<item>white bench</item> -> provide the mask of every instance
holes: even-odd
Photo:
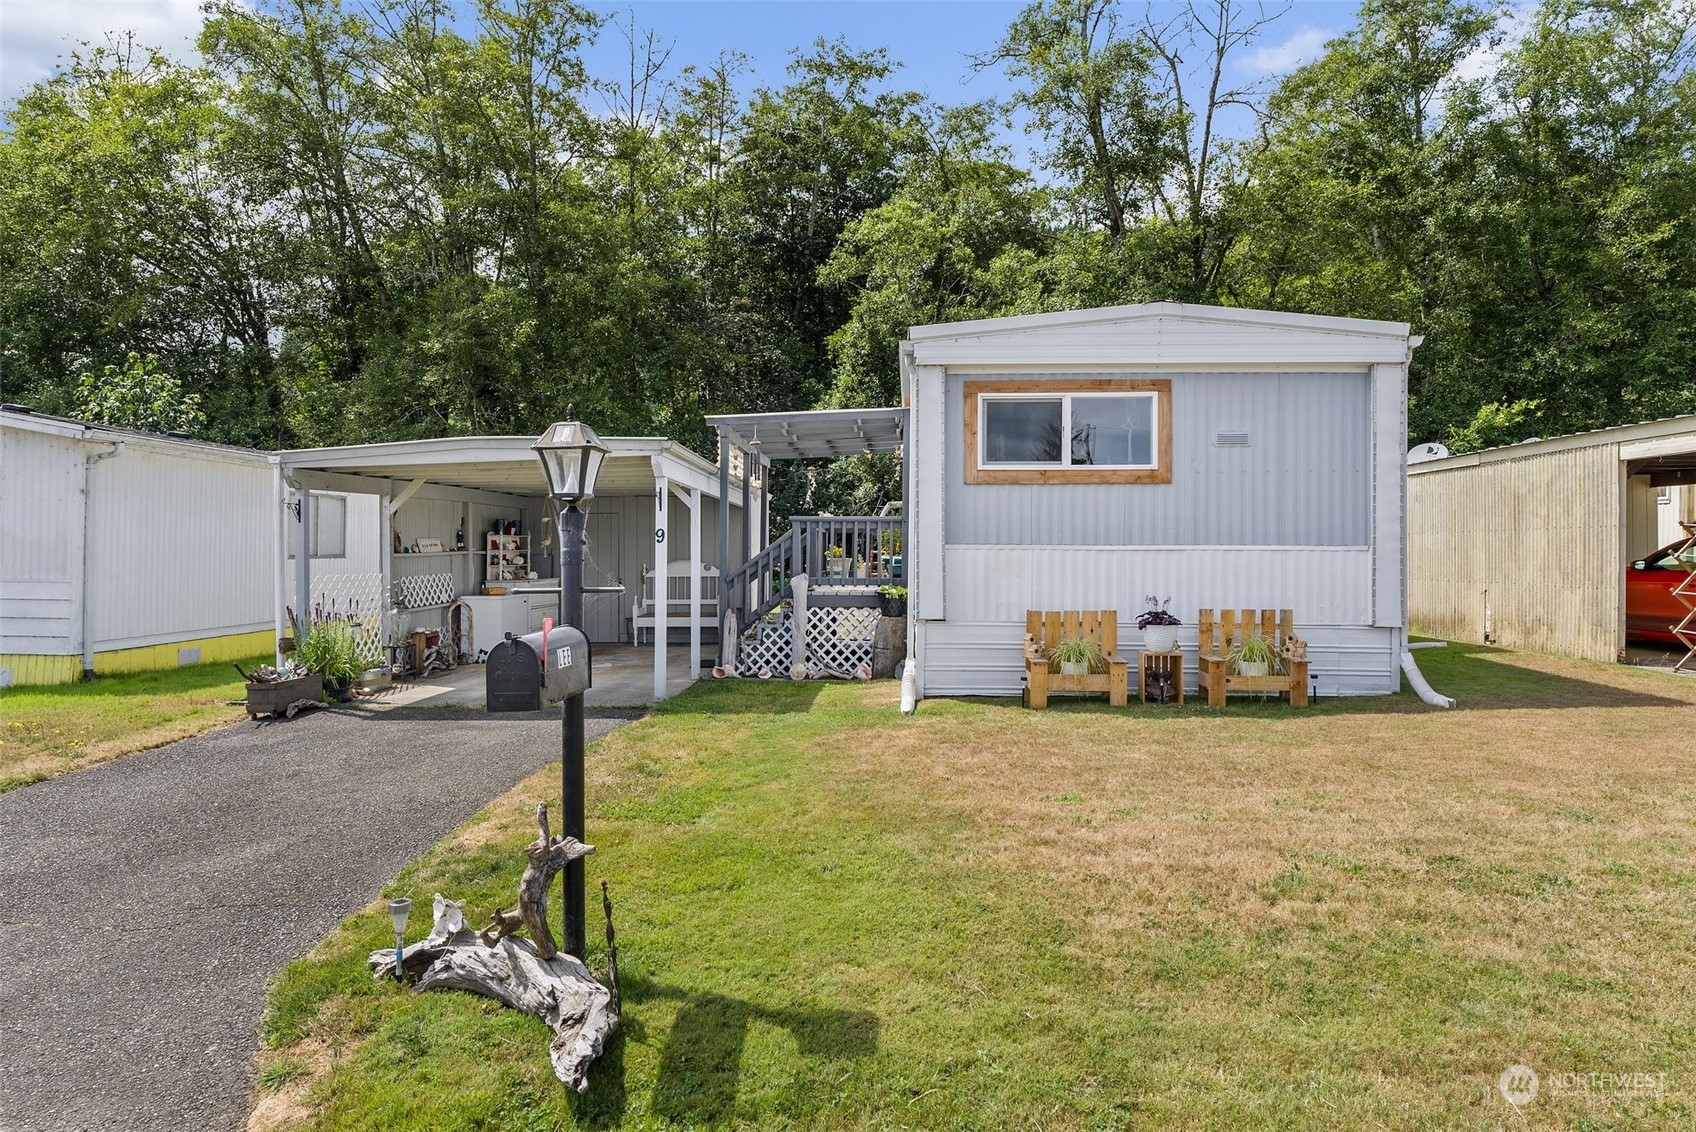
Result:
[[[720,587],[720,573],[717,567],[703,565],[700,569],[701,592],[693,603],[689,595],[691,565],[686,559],[668,562],[666,580],[667,601],[666,614],[667,628],[689,628],[696,623],[704,629],[716,628]],[[641,571],[641,581],[632,611],[632,634],[634,644],[641,644],[642,629],[646,628],[652,634],[656,626],[655,577],[651,567],[644,566]]]

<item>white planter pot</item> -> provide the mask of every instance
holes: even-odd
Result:
[[[1239,675],[1251,677],[1263,677],[1269,675],[1269,662],[1247,662],[1239,661],[1236,666]]]
[[[1144,650],[1155,652],[1173,652],[1178,650],[1178,636],[1181,626],[1165,625],[1151,625],[1142,630]]]
[[[1067,676],[1083,676],[1088,674],[1088,664],[1081,662],[1067,662],[1061,661],[1060,666],[1061,674]]]

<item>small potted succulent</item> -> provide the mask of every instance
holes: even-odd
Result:
[[[879,586],[878,593],[881,615],[888,617],[906,616],[908,591],[905,586],[891,584]]]
[[[869,565],[866,559],[862,557],[856,557],[854,561],[854,576],[856,580],[865,580],[869,578]]]
[[[1149,595],[1145,597],[1148,608],[1136,618],[1137,627],[1142,631],[1144,651],[1170,653],[1178,650],[1178,629],[1181,625],[1181,621],[1169,612],[1170,596],[1162,601],[1155,595]]]
[[[1244,638],[1240,644],[1229,652],[1226,659],[1231,663],[1239,675],[1254,677],[1268,675],[1282,666],[1272,645],[1261,635],[1255,634]]]
[[[1065,637],[1049,650],[1049,660],[1058,665],[1062,676],[1083,676],[1106,663],[1100,646],[1093,637]]]

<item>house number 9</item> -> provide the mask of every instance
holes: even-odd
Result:
[[[666,533],[664,529],[655,529],[655,542],[661,544],[665,541],[665,537]]]

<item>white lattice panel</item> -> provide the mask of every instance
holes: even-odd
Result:
[[[447,605],[455,599],[455,577],[449,573],[412,576],[398,579],[394,583],[396,605],[408,609]]]
[[[385,607],[382,598],[382,576],[378,574],[342,574],[336,575],[315,576],[312,580],[312,602],[304,612],[311,620],[322,620],[330,617],[358,619],[370,616],[381,616]]]
[[[807,676],[814,679],[827,673],[857,674],[863,666],[870,666],[878,613],[876,609],[816,607],[807,610],[808,634]],[[744,635],[738,654],[738,674],[744,676],[756,676],[764,669],[778,677],[786,676],[792,663],[793,643],[793,620],[789,606],[784,606],[780,615],[770,616]]]
[[[744,676],[757,676],[762,669],[768,670],[775,676],[786,676],[791,663],[793,635],[793,619],[788,607],[784,606],[780,614],[768,617],[749,629],[744,635],[737,655],[738,673]]]
[[[816,608],[808,609],[808,676],[822,675],[826,670],[855,675],[862,666],[870,666],[878,611],[870,608]]]

